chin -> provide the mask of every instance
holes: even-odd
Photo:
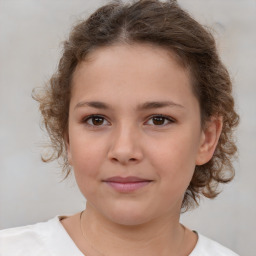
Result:
[[[112,211],[110,212],[105,212],[106,215],[105,216],[111,221],[117,224],[127,226],[136,226],[141,225],[151,220],[150,215],[148,211],[147,210],[139,209],[132,208],[128,209],[126,207],[122,207],[124,208],[114,209],[112,207]]]

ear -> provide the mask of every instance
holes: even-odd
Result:
[[[213,155],[219,139],[222,129],[223,124],[223,120],[222,117],[218,116],[217,117],[213,116],[214,117],[211,117],[209,121],[207,121],[203,130],[202,131],[201,137],[200,144],[196,160],[196,165],[202,165],[206,163],[211,159]]]
[[[64,141],[67,154],[67,156],[69,164],[70,165],[72,166],[72,158],[70,148],[70,146],[69,135],[67,131],[64,136]]]

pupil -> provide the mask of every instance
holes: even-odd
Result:
[[[162,125],[164,122],[164,118],[162,117],[154,117],[153,119],[153,123],[156,125]]]
[[[93,117],[92,121],[93,119],[93,124],[96,125],[101,125],[103,122],[103,118],[99,117]]]

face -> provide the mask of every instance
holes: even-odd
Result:
[[[192,91],[188,72],[179,65],[173,56],[164,49],[154,46],[142,45],[117,45],[98,49],[91,53],[88,59],[77,66],[73,79],[70,107],[68,135],[66,143],[67,147],[69,162],[73,167],[78,186],[87,200],[87,204],[100,214],[110,220],[120,224],[130,225],[143,223],[164,216],[179,214],[184,193],[189,184],[193,174],[195,166],[201,159],[201,149],[205,139],[205,132],[201,131],[199,103]]]

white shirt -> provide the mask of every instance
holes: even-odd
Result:
[[[37,224],[3,230],[0,231],[0,256],[84,256],[82,252],[78,248],[70,237],[61,223],[60,220],[63,216],[56,216],[56,217],[46,222],[37,223]],[[189,256],[238,256],[238,255],[216,242],[207,238],[200,234],[198,234],[198,241],[194,249]]]

